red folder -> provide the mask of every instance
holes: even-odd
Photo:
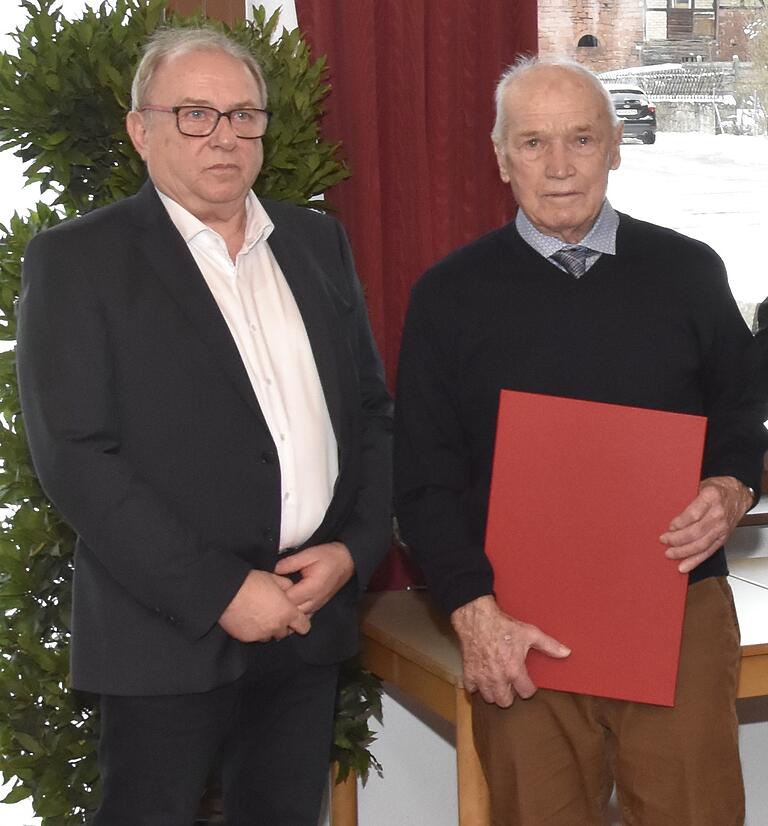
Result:
[[[691,502],[698,490],[706,422],[703,417],[504,390],[501,394],[485,549],[494,568],[496,597],[502,609],[513,617],[533,624],[573,649],[568,659],[556,660],[531,649],[527,659],[528,674],[539,687],[669,706],[673,706],[685,600],[688,577],[677,572],[677,562],[667,559],[659,536],[668,529],[671,519]]]

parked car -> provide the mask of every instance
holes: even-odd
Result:
[[[617,115],[624,125],[624,138],[633,138],[641,140],[645,144],[655,144],[657,127],[656,116],[656,108],[645,92],[641,88],[625,85],[609,85],[608,89]]]

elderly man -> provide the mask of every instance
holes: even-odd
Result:
[[[497,88],[497,117],[493,138],[502,181],[509,183],[520,209],[514,222],[458,250],[428,271],[414,288],[405,327],[398,381],[395,434],[396,503],[402,533],[421,563],[436,602],[450,616],[462,648],[465,685],[473,695],[474,736],[491,790],[492,823],[518,826],[598,826],[614,779],[625,823],[648,826],[736,826],[745,817],[734,704],[739,660],[739,643],[722,544],[755,499],[763,441],[760,409],[742,397],[751,338],[730,295],[722,262],[706,245],[614,211],[605,198],[609,172],[619,167],[621,131],[604,88],[591,73],[576,65],[525,61],[508,71]],[[568,657],[570,649],[541,630],[502,613],[494,599],[492,574],[483,546],[498,398],[502,388],[706,415],[709,423],[700,493],[681,514],[673,514],[661,538],[669,564],[690,575],[676,704],[667,708],[536,689],[526,671],[526,654],[533,647],[552,657]]]
[[[72,629],[72,686],[101,695],[101,805],[93,822],[98,826],[191,826],[213,760],[221,758],[228,825],[315,826],[329,759],[338,662],[357,650],[356,598],[388,545],[390,532],[389,401],[345,235],[335,220],[310,210],[259,200],[250,192],[263,160],[262,139],[269,119],[264,78],[249,52],[211,29],[161,31],[150,43],[136,74],[127,129],[151,179],[137,195],[41,234],[28,246],[20,305],[18,367],[24,417],[35,466],[45,491],[77,534]]]

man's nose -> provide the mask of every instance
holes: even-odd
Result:
[[[237,137],[234,132],[229,116],[225,115],[221,115],[217,124],[209,138],[212,143],[224,146],[234,146],[237,141]]]
[[[558,141],[553,141],[548,148],[546,160],[546,172],[548,176],[556,178],[563,178],[568,177],[572,174],[574,169],[569,148],[565,143]]]

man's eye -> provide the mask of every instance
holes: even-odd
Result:
[[[236,110],[231,113],[231,117],[238,121],[242,123],[246,123],[252,121],[254,117],[254,113],[248,110]]]
[[[580,136],[578,139],[578,143],[583,146],[586,145],[590,144],[592,141],[592,137],[590,136]]]
[[[531,148],[538,148],[540,145],[540,140],[536,138],[532,138],[528,140],[527,140],[525,146]]]
[[[210,116],[209,111],[202,109],[190,109],[184,111],[184,118],[188,120],[194,121],[207,120]]]

